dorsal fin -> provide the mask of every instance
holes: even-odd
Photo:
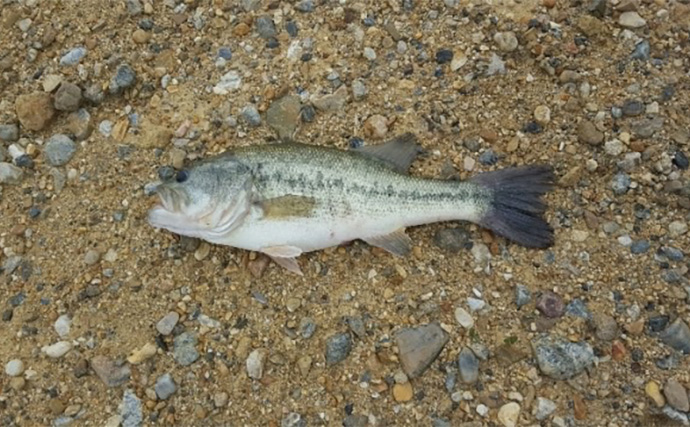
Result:
[[[390,166],[395,170],[404,174],[408,173],[409,167],[421,151],[421,147],[417,143],[417,137],[412,133],[408,132],[392,139],[382,144],[362,147],[352,150],[358,153],[372,157],[382,161]]]

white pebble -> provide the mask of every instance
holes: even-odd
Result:
[[[622,142],[617,139],[613,139],[606,142],[605,145],[604,149],[607,154],[613,156],[617,156],[624,152],[624,146]]]
[[[467,329],[471,328],[474,324],[474,320],[468,311],[461,307],[457,307],[455,310],[455,318],[459,324],[463,327]]]
[[[618,242],[623,246],[628,247],[632,244],[632,240],[630,236],[628,235],[624,235],[617,238]]]
[[[60,338],[65,338],[69,335],[71,324],[71,320],[68,315],[64,314],[60,316],[57,319],[54,324],[54,328]]]
[[[256,349],[250,353],[246,361],[246,367],[248,375],[250,378],[259,380],[263,377],[264,359],[264,352],[260,349]]]
[[[476,411],[480,416],[485,417],[489,412],[489,408],[485,405],[483,404],[479,404],[476,409]]]
[[[5,371],[7,375],[11,377],[15,377],[21,375],[24,371],[24,365],[22,361],[18,359],[13,359],[8,362],[5,367]]]
[[[471,311],[477,311],[483,309],[486,305],[485,301],[477,298],[470,297],[468,298],[467,299],[467,303]]]
[[[364,50],[364,55],[367,59],[372,61],[376,59],[377,57],[376,53],[373,49],[369,47],[365,47]]]
[[[669,227],[669,234],[673,237],[677,237],[681,236],[687,232],[688,230],[688,226],[685,222],[677,220],[670,223],[668,229]]]
[[[41,351],[51,358],[59,358],[63,356],[71,350],[72,346],[71,342],[65,341],[60,341],[51,345],[42,347]]]

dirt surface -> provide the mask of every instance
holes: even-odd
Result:
[[[0,312],[0,425],[252,425],[615,426],[687,425],[690,349],[688,260],[690,211],[688,162],[690,126],[690,3],[681,0],[547,1],[309,1],[215,0],[113,1],[0,0],[0,213]],[[304,277],[291,275],[257,254],[203,243],[150,228],[145,215],[154,202],[144,186],[190,160],[241,145],[268,143],[293,130],[297,141],[342,147],[376,143],[407,131],[416,133],[426,152],[413,166],[413,174],[465,179],[477,173],[517,164],[550,163],[561,184],[547,198],[557,243],[547,251],[523,249],[469,224],[437,224],[408,230],[416,246],[411,256],[400,259],[360,242],[300,257]],[[294,107],[267,114],[270,107],[287,96]]]

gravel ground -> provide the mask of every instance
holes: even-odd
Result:
[[[690,247],[690,116],[690,3],[686,0],[407,0],[375,1],[87,0],[77,3],[52,0],[1,0],[0,33],[0,312],[0,425],[11,425],[263,425],[287,427],[312,425],[553,426],[664,426],[689,424],[690,286],[686,253]],[[155,230],[145,222],[152,201],[144,185],[194,159],[240,145],[257,144],[293,136],[300,141],[344,148],[376,143],[408,131],[416,132],[426,152],[413,166],[415,174],[455,179],[514,164],[546,162],[554,166],[560,185],[548,198],[548,218],[556,231],[556,245],[548,251],[526,250],[467,224],[438,224],[410,230],[415,246],[412,256],[399,259],[359,242],[302,257],[305,278],[290,275],[257,254],[212,245]]]

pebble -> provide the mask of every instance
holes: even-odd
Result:
[[[625,147],[621,141],[617,139],[613,139],[606,142],[604,146],[604,150],[608,155],[613,156],[617,156],[623,153]]]
[[[484,165],[489,166],[496,164],[499,160],[499,158],[497,154],[491,149],[487,149],[487,150],[481,153],[478,159],[480,163]]]
[[[317,326],[313,319],[309,317],[305,317],[301,319],[299,328],[300,330],[300,334],[304,339],[308,339],[312,337],[316,330]]]
[[[527,287],[523,285],[519,284],[515,286],[515,301],[518,308],[520,308],[525,305],[529,303],[531,299],[531,293]]]
[[[647,240],[642,239],[644,240],[639,240],[633,241],[631,245],[630,246],[630,250],[632,254],[641,254],[645,253],[650,249],[651,245],[651,243]]]
[[[126,0],[126,4],[128,13],[132,16],[136,16],[142,13],[143,9],[142,5],[140,1],[141,0]]]
[[[147,360],[151,358],[156,354],[157,350],[157,346],[151,342],[147,342],[141,349],[136,349],[128,356],[127,360],[130,364],[137,365],[142,363]]]
[[[287,21],[285,24],[285,29],[289,36],[293,38],[297,37],[299,30],[299,29],[297,25],[294,21]]]
[[[490,61],[486,71],[487,76],[491,76],[497,74],[505,74],[505,63],[499,56],[494,53],[493,52]]]
[[[651,117],[647,117],[643,118],[636,122],[631,126],[632,130],[638,137],[643,139],[652,137],[655,133],[663,129],[664,122],[664,118],[660,116],[655,116]]]
[[[455,310],[455,318],[458,323],[463,327],[467,329],[472,328],[474,324],[474,320],[468,311],[461,307],[457,307]]]
[[[611,182],[611,187],[615,195],[622,195],[626,193],[630,187],[631,183],[631,178],[625,172],[621,172],[616,174],[613,178]]]
[[[478,265],[483,266],[488,265],[491,259],[491,253],[487,245],[483,243],[476,243],[472,246],[471,253],[475,261]]]
[[[679,411],[686,412],[690,411],[690,402],[687,390],[674,378],[670,378],[665,384],[663,388],[663,392],[667,402],[670,406]]]
[[[0,124],[0,140],[8,142],[13,142],[18,140],[19,136],[19,127],[15,124]]]
[[[327,366],[332,366],[346,359],[349,355],[352,349],[352,339],[349,333],[340,333],[333,335],[327,339],[326,344],[325,357]]]
[[[108,387],[117,387],[129,381],[130,377],[130,367],[126,364],[119,365],[104,356],[98,355],[91,359],[90,364],[91,367],[104,384]]]
[[[681,236],[688,232],[688,226],[686,222],[677,220],[671,222],[668,227],[670,237],[676,238]]]
[[[100,254],[97,250],[91,249],[86,252],[86,253],[84,257],[84,264],[88,265],[92,265],[96,264],[99,260],[100,258]]]
[[[59,64],[62,66],[72,66],[78,64],[83,58],[87,53],[87,49],[83,47],[75,47],[70,50],[60,58]]]
[[[619,334],[619,329],[617,324],[614,318],[608,315],[600,313],[596,313],[592,318],[593,322],[595,326],[595,334],[598,339],[605,341],[611,341],[615,339]]]
[[[353,97],[355,101],[359,101],[365,98],[368,93],[368,91],[364,83],[361,79],[355,79],[352,84],[352,89]]]
[[[70,133],[73,134],[77,141],[82,141],[86,139],[91,135],[93,128],[91,122],[91,116],[85,108],[81,108],[69,115],[67,119],[67,127]]]
[[[16,377],[20,375],[24,372],[24,365],[22,361],[18,359],[13,359],[8,362],[5,366],[5,372],[8,376],[12,377]]]
[[[479,372],[479,361],[473,351],[466,347],[465,346],[461,351],[458,357],[458,366],[461,380],[467,384],[473,384],[478,380]]]
[[[648,40],[642,40],[641,42],[637,43],[632,54],[630,55],[631,59],[635,59],[645,61],[649,60],[650,56],[650,44]]]
[[[71,326],[71,318],[66,314],[60,315],[54,324],[54,328],[56,332],[60,338],[66,338],[69,334]]]
[[[15,109],[18,119],[23,127],[29,130],[35,131],[39,131],[46,127],[54,116],[55,112],[50,94],[43,92],[35,92],[18,96],[15,102]]]
[[[541,335],[532,340],[532,347],[534,352],[540,369],[542,373],[556,380],[565,380],[576,376],[594,363],[594,353],[592,348],[587,342],[571,342],[565,339],[559,337],[546,335]]]
[[[645,386],[645,392],[652,400],[655,404],[659,408],[663,407],[666,403],[664,396],[661,394],[660,387],[658,383],[654,381],[649,381]]]
[[[659,337],[663,343],[676,350],[680,351],[685,354],[690,354],[690,329],[687,324],[680,318],[678,318],[659,334]]]
[[[396,344],[399,350],[399,356],[403,370],[411,379],[420,376],[436,359],[445,346],[449,339],[448,335],[437,322],[415,327],[402,329],[396,333],[395,338]]]
[[[536,304],[536,308],[545,316],[549,318],[557,318],[562,316],[565,310],[565,306],[561,297],[553,292],[547,291],[542,293],[537,297]]]
[[[294,95],[287,95],[272,103],[266,113],[266,121],[269,126],[274,129],[281,139],[288,139],[294,134],[300,117],[301,106],[299,97]]]
[[[542,421],[548,418],[557,408],[555,403],[549,399],[538,396],[534,411],[534,415],[537,420]]]
[[[518,424],[519,417],[521,409],[520,405],[516,402],[510,402],[501,406],[496,417],[503,427],[516,427]]]
[[[312,0],[301,0],[295,7],[296,10],[303,13],[309,13],[313,11],[314,9],[314,1]]]
[[[440,64],[444,64],[452,61],[454,54],[452,50],[448,49],[441,49],[436,52],[435,57],[437,63]]]
[[[598,130],[593,123],[587,120],[584,120],[579,123],[577,132],[579,141],[587,144],[596,146],[602,144],[604,140],[604,133]]]
[[[140,44],[144,44],[148,42],[151,38],[152,37],[151,33],[143,29],[138,29],[134,31],[132,35],[132,39],[135,43]]]
[[[46,346],[42,347],[41,350],[44,353],[49,357],[54,358],[59,358],[63,356],[69,352],[72,348],[71,342],[67,341],[59,341],[59,342]]]
[[[117,67],[115,74],[111,79],[109,85],[109,92],[112,94],[120,94],[126,89],[134,85],[136,81],[136,74],[130,65],[126,64],[122,64]]]
[[[255,25],[258,33],[261,38],[268,39],[276,36],[277,34],[276,28],[273,20],[269,15],[264,15],[256,18]]]
[[[18,167],[10,163],[4,162],[0,162],[0,184],[15,184],[20,182],[23,175],[23,171]]]
[[[363,54],[365,58],[371,61],[375,60],[377,57],[376,53],[373,49],[369,47],[365,47],[363,51]]]
[[[166,336],[171,334],[178,321],[180,317],[178,313],[173,311],[167,314],[157,322],[156,327],[157,331],[162,335]]]
[[[290,412],[286,416],[282,418],[280,427],[307,427],[307,422],[300,414],[295,412]]]
[[[660,248],[660,252],[671,261],[682,261],[684,258],[684,254],[682,250],[674,247],[669,246],[665,246]]]
[[[504,52],[511,52],[516,50],[518,46],[518,41],[516,36],[514,32],[510,31],[506,32],[499,32],[494,35],[494,40],[500,50]]]
[[[142,405],[140,400],[132,390],[128,389],[124,391],[122,402],[120,406],[120,415],[122,427],[139,427],[143,425],[143,420]]]
[[[157,378],[154,388],[157,397],[162,400],[166,400],[176,392],[177,388],[175,383],[170,373],[165,373]]]
[[[646,108],[643,102],[636,100],[633,99],[625,101],[622,107],[622,112],[624,116],[632,117],[641,115],[645,113]]]
[[[251,126],[256,127],[261,124],[261,117],[256,106],[253,104],[247,104],[241,111],[241,115],[244,120]]]
[[[265,357],[265,351],[262,349],[254,349],[249,355],[246,360],[246,368],[248,376],[253,379],[259,380],[263,377]]]
[[[231,92],[238,89],[242,86],[242,78],[238,72],[234,70],[231,70],[224,74],[219,81],[213,88],[213,92],[218,95],[225,95]]]
[[[400,402],[407,402],[413,399],[413,388],[410,382],[399,384],[395,384],[392,391],[395,401]]]
[[[544,126],[548,124],[551,120],[551,111],[549,107],[544,105],[540,105],[535,108],[533,115],[535,120],[539,125]]]
[[[70,112],[78,109],[82,99],[82,92],[80,87],[72,83],[66,82],[62,82],[55,94],[54,105],[55,109],[61,111],[66,111]]]
[[[200,357],[196,347],[198,340],[195,334],[189,332],[185,332],[175,337],[173,354],[177,363],[183,366],[187,366],[192,364]]]
[[[486,306],[486,302],[484,300],[472,297],[468,297],[466,301],[467,301],[468,306],[472,312],[480,311],[481,310]]]
[[[347,102],[347,87],[344,85],[342,85],[332,94],[325,95],[318,98],[313,99],[313,103],[314,107],[320,110],[333,112],[342,110]]]
[[[215,393],[213,397],[214,405],[217,408],[221,408],[225,407],[228,403],[229,399],[229,397],[228,393],[224,392],[217,392],[219,393]]]
[[[619,18],[619,24],[623,27],[633,29],[644,27],[646,24],[646,20],[641,17],[637,12],[633,11],[628,11],[621,14]]]
[[[690,166],[690,161],[687,156],[683,151],[678,150],[674,154],[674,158],[673,156],[672,162],[675,166],[682,170],[687,170]],[[1,140],[1,135],[0,138]]]
[[[300,119],[305,123],[309,123],[313,122],[316,116],[316,112],[313,106],[308,104],[302,107],[300,113]]]
[[[687,415],[676,410],[669,406],[665,406],[661,411],[666,417],[673,421],[677,421],[681,424],[685,426],[690,426],[690,421]]]
[[[371,116],[365,121],[364,126],[364,134],[369,137],[373,139],[381,139],[385,137],[388,132],[388,121],[384,116],[376,114]]]
[[[467,249],[471,246],[471,237],[466,229],[457,227],[441,228],[436,232],[433,238],[433,244],[443,250],[452,253],[458,253],[460,250]]]
[[[105,98],[105,94],[102,89],[100,85],[96,84],[92,84],[86,88],[86,90],[84,93],[84,98],[88,101],[94,105],[100,105]]]

